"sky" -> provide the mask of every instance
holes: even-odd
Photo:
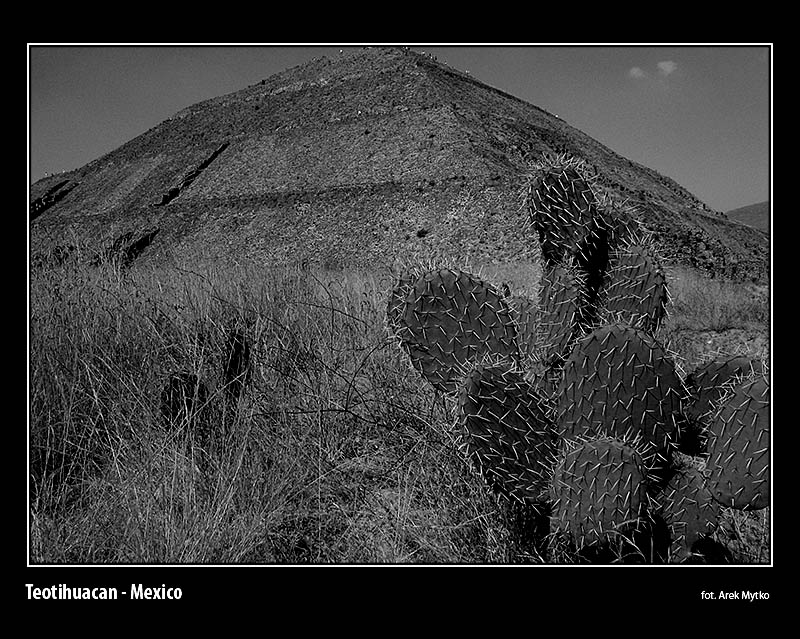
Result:
[[[586,45],[558,46],[479,44],[453,46],[392,42],[371,45],[400,44],[435,55],[438,60],[556,115],[623,156],[675,180],[715,210],[724,211],[771,199],[772,52],[769,43],[740,45]],[[62,45],[28,43],[28,115],[29,184],[48,174],[79,168],[150,129],[186,107],[203,100],[242,89],[276,73],[321,56],[334,57],[354,43],[313,46]]]

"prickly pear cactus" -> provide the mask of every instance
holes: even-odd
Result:
[[[502,295],[479,278],[455,269],[417,269],[400,277],[387,305],[387,324],[416,367],[433,386],[457,400],[460,443],[476,469],[495,490],[528,513],[535,504],[537,517],[547,517],[546,498],[550,499],[554,538],[569,538],[583,561],[625,560],[638,553],[638,560],[694,561],[710,552],[720,507],[761,508],[769,501],[769,435],[768,382],[738,380],[740,369],[728,362],[716,370],[712,365],[683,382],[665,348],[653,337],[665,318],[669,297],[664,270],[655,243],[633,209],[605,194],[587,164],[566,154],[548,155],[533,165],[525,200],[542,252],[542,274],[537,302]],[[696,424],[708,425],[708,467],[704,473],[680,465],[682,453],[697,457],[707,449],[691,445],[693,432],[702,443]],[[722,398],[718,386],[727,375],[740,384]]]
[[[741,356],[717,359],[707,362],[688,375],[684,381],[689,393],[689,400],[685,408],[686,415],[691,419],[706,424],[708,414],[720,400],[726,391],[728,383],[736,377],[747,377],[766,372],[762,360]]]
[[[558,391],[557,421],[565,438],[611,435],[624,439],[640,438],[650,445],[664,460],[668,458],[680,424],[678,420],[685,391],[672,362],[655,339],[643,331],[621,324],[612,324],[597,328],[577,343],[564,366],[562,379]]]
[[[531,178],[527,188],[526,199],[531,221],[538,234],[543,258],[549,264],[561,263],[571,257],[583,265],[592,262],[598,238],[599,220],[596,211],[596,201],[592,187],[593,177],[585,162],[566,154],[544,155],[531,169]]]
[[[581,332],[586,319],[586,307],[588,295],[585,276],[571,261],[563,264],[544,265],[539,294],[538,328],[536,341],[538,348],[540,361],[546,366],[560,366],[566,358],[574,341]]]
[[[691,560],[696,542],[710,535],[718,528],[721,511],[720,504],[714,500],[707,486],[701,470],[691,466],[684,466],[676,470],[659,499],[660,507],[658,512],[668,527],[670,538],[668,561],[675,563],[681,563]]]
[[[611,254],[609,267],[598,295],[599,312],[605,323],[614,320],[626,323],[654,335],[664,320],[669,299],[666,277],[654,243],[647,241],[639,240],[635,242],[625,242]]]
[[[635,446],[613,437],[600,437],[592,439],[577,438],[569,441],[554,470],[551,489],[552,505],[551,530],[555,536],[562,535],[570,539],[578,549],[592,544],[613,542],[616,536],[629,534],[639,528],[647,514],[648,494],[648,471],[642,455]]]
[[[401,327],[398,336],[412,363],[436,389],[451,394],[456,388],[459,379],[470,364],[487,355],[493,355],[515,361],[519,359],[517,340],[517,325],[505,300],[491,285],[466,272],[450,269],[438,269],[425,272],[418,276],[408,288],[402,307]]]
[[[496,493],[517,501],[536,505],[546,498],[557,442],[555,430],[542,408],[543,400],[525,380],[522,373],[506,362],[488,362],[477,365],[465,378],[458,395],[458,412],[463,448],[479,473]]]
[[[762,374],[757,374],[736,383],[723,398],[710,422],[708,437],[708,486],[713,497],[723,505],[740,510],[755,510],[767,507],[770,501],[770,389],[768,377]]]

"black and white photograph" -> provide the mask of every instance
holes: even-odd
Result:
[[[161,44],[28,43],[27,410],[27,599],[180,599],[192,590],[186,568],[263,570],[349,568],[489,569],[546,570],[526,578],[627,576],[683,574],[693,585],[680,595],[710,608],[770,598],[759,580],[773,566],[771,385],[772,289],[772,44],[355,43]],[[85,585],[70,568],[99,566],[119,569],[105,586],[97,570]],[[163,567],[157,579],[127,578],[126,569]],[[736,588],[720,586],[719,569],[737,568]]]

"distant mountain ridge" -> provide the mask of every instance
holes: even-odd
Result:
[[[743,223],[770,234],[770,202],[766,201],[737,208],[726,212],[727,217]]]
[[[769,271],[769,245],[763,234],[713,211],[679,184],[653,170],[630,161],[550,113],[405,47],[373,47],[332,58],[320,58],[274,75],[244,89],[192,105],[111,152],[78,169],[40,180],[30,187],[32,256],[79,242],[108,247],[125,234],[153,238],[136,259],[157,261],[178,253],[191,259],[234,260],[247,257],[265,264],[309,262],[330,266],[372,266],[426,258],[449,257],[477,262],[520,262],[538,259],[538,248],[521,205],[527,167],[544,152],[565,151],[585,160],[597,174],[597,185],[614,198],[627,200],[638,209],[642,222],[655,233],[672,259],[719,275],[763,279]]]

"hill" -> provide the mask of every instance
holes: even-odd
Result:
[[[734,209],[726,212],[727,217],[770,234],[770,202],[766,201]]]
[[[764,235],[712,210],[676,182],[623,157],[548,112],[407,48],[377,47],[330,59],[321,58],[272,76],[239,91],[192,105],[113,151],[76,170],[42,179],[30,187],[31,252],[34,259],[77,245],[92,245],[96,250],[138,241],[138,259],[159,261],[177,253],[190,259],[230,260],[250,257],[266,264],[309,261],[326,266],[369,266],[425,257],[450,256],[481,262],[510,263],[538,259],[520,204],[527,165],[546,151],[567,151],[593,165],[602,189],[637,206],[643,222],[659,236],[671,259],[712,273],[751,279],[764,278],[768,271],[768,242]]]

